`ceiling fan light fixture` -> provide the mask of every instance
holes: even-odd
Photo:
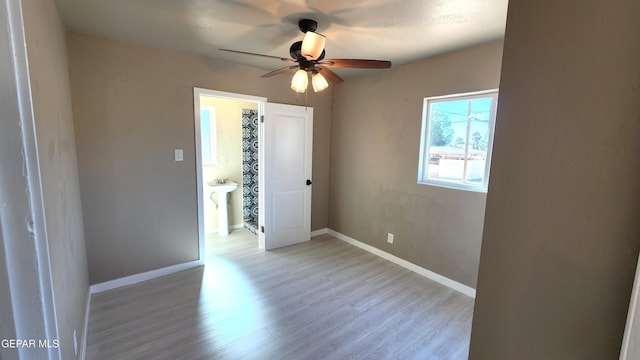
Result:
[[[300,19],[297,26],[305,35],[303,41],[296,41],[290,46],[289,51],[290,58],[286,58],[237,50],[225,49],[219,50],[240,54],[249,55],[284,61],[290,65],[261,75],[262,79],[296,70],[295,74],[291,80],[291,89],[298,93],[308,94],[308,87],[311,80],[315,93],[328,89],[329,83],[336,84],[341,84],[344,80],[331,69],[387,69],[391,67],[391,62],[383,60],[355,59],[325,59],[325,36],[316,32],[317,26],[317,21],[310,19]]]
[[[304,37],[301,48],[301,55],[305,57],[308,60],[314,60],[318,59],[321,55],[324,49],[326,39],[324,35],[319,34],[312,31],[307,31]]]
[[[319,92],[325,90],[329,85],[327,81],[324,76],[323,76],[319,73],[316,72],[312,77],[312,84],[314,91],[315,92]]]
[[[295,73],[295,74],[292,79],[291,85],[291,89],[297,92],[298,93],[305,93],[308,85],[308,75],[306,71],[301,69]]]

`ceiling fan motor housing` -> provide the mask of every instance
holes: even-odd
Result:
[[[308,31],[310,31],[315,32],[317,28],[318,25],[317,21],[310,19],[300,19],[298,23],[299,28],[304,34]]]
[[[256,56],[283,61],[290,64],[289,65],[262,75],[262,77],[269,77],[295,70],[299,74],[301,70],[314,75],[322,75],[315,78],[325,80],[334,83],[340,83],[344,81],[341,77],[329,68],[375,69],[387,69],[391,67],[391,61],[356,59],[336,59],[322,60],[325,58],[324,41],[324,36],[320,34],[308,34],[309,31],[315,33],[318,24],[317,21],[310,19],[300,19],[298,23],[299,29],[306,34],[305,39],[309,36],[308,44],[311,49],[306,49],[308,58],[302,55],[302,49],[303,41],[294,42],[290,47],[290,53],[291,59],[269,55],[226,49],[219,49],[221,50],[236,53]],[[323,39],[314,39],[314,35],[323,37]],[[327,87],[320,83],[321,90]],[[318,57],[317,54],[321,47],[322,51]],[[295,91],[299,92],[296,87]]]

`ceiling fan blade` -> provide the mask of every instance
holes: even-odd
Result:
[[[286,62],[295,62],[293,59],[280,57],[268,55],[253,53],[235,50],[221,48],[221,49],[218,50],[224,51],[241,54],[248,55],[256,56],[280,60]]]
[[[321,74],[329,81],[336,84],[341,83],[344,81],[340,76],[331,70],[322,66],[316,66],[316,70]]]
[[[293,66],[289,66],[275,70],[265,74],[261,75],[262,78],[270,77],[276,75],[298,68],[298,65],[291,65]]]
[[[351,59],[328,59],[322,61],[321,65],[329,67],[338,68],[368,69],[386,69],[391,67],[391,61],[375,60]]]

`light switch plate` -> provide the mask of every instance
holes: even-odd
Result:
[[[178,162],[184,161],[183,160],[183,149],[175,149],[174,152],[175,161]]]

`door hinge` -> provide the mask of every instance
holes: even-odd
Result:
[[[264,226],[261,226],[261,232],[264,233],[265,233],[265,229]]]
[[[263,122],[264,124],[265,119],[264,121],[264,115],[261,115],[261,120],[260,118],[262,124]]]

